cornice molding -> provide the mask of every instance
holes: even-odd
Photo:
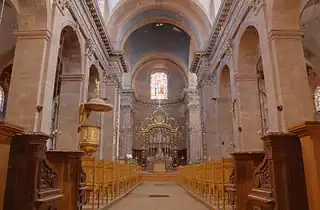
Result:
[[[237,2],[234,0],[224,0],[221,5],[214,23],[210,41],[209,42],[208,46],[205,51],[201,52],[197,52],[195,53],[194,58],[192,62],[190,71],[193,73],[197,73],[198,71],[200,58],[203,56],[207,56],[211,55],[219,37],[220,37],[228,19],[231,7],[234,2]]]
[[[113,57],[117,59],[120,61],[123,72],[128,72],[128,66],[126,62],[124,57],[124,53],[120,51],[114,51],[106,30],[106,26],[105,25],[101,19],[103,19],[98,8],[97,7],[97,2],[94,0],[81,0],[82,2],[84,1],[89,10],[94,22],[100,36],[100,38],[104,46],[109,57]]]

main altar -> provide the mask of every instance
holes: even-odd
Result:
[[[142,156],[145,167],[146,170],[155,173],[163,173],[174,170],[176,166],[178,160],[178,154],[177,141],[181,136],[181,130],[176,120],[167,114],[159,103],[159,104],[155,111],[151,115],[151,117],[148,117],[142,122],[138,132],[138,137],[143,139],[144,143],[142,150]]]

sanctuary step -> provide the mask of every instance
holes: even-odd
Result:
[[[142,172],[142,181],[145,182],[165,181],[173,182],[177,180],[177,176],[176,172],[168,172],[160,173],[146,172]]]

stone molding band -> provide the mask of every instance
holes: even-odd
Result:
[[[302,39],[303,33],[301,30],[287,30],[271,29],[273,30],[269,30],[268,34],[268,38],[270,42],[271,41],[275,39]]]
[[[35,30],[18,30],[14,32],[14,35],[17,36],[18,39],[46,39],[48,41],[51,37],[51,32],[49,30],[43,29],[39,29]]]
[[[60,77],[61,81],[83,81],[84,79],[84,74],[62,74]]]

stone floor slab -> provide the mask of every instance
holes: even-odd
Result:
[[[208,208],[191,197],[180,187],[176,183],[160,182],[147,182],[138,187],[124,198],[107,209],[114,210],[123,210],[127,209],[134,210],[208,210]]]

